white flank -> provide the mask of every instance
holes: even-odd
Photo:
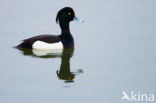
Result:
[[[63,44],[61,42],[53,43],[48,43],[41,41],[37,41],[33,43],[32,48],[35,49],[46,50],[50,50],[55,49],[53,50],[59,49],[63,49]]]
[[[32,51],[34,55],[39,56],[53,55],[61,56],[61,55],[63,51],[63,49],[33,49]]]

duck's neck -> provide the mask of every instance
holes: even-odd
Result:
[[[69,22],[65,22],[63,21],[61,22],[62,21],[59,22],[61,30],[61,34],[68,34],[69,33],[70,34]]]
[[[66,21],[62,22],[58,22],[60,23],[61,31],[60,39],[63,44],[64,48],[74,48],[74,40],[70,32],[69,26],[69,22],[64,22]]]

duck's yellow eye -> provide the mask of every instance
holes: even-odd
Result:
[[[68,15],[71,15],[71,12],[68,12]]]

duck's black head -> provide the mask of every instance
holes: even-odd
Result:
[[[60,34],[66,34],[66,33],[70,34],[69,23],[74,20],[80,22],[84,23],[83,22],[83,21],[76,17],[74,11],[71,7],[65,7],[60,10],[59,11],[57,14],[56,18],[56,22],[59,23],[59,24],[61,28],[62,33]]]
[[[75,15],[74,10],[70,7],[66,7],[62,8],[57,14],[56,21],[58,23],[59,21],[59,23],[63,22],[67,23],[68,21],[68,23],[73,20],[74,20]]]

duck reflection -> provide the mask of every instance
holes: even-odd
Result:
[[[22,54],[26,56],[30,56],[40,58],[55,58],[60,57],[61,59],[60,69],[56,71],[56,73],[59,79],[61,80],[65,80],[66,83],[73,82],[74,82],[75,75],[78,74],[82,73],[84,71],[80,70],[76,71],[78,72],[71,72],[70,67],[70,59],[73,55],[74,51],[74,49],[66,49],[53,51],[49,50],[37,50],[31,49],[33,50],[29,49],[19,49],[22,53]]]
[[[74,50],[75,49],[68,49],[64,50],[62,54],[61,61],[60,69],[61,70],[57,71],[57,77],[58,75],[59,79],[66,80],[66,82],[73,82],[74,77],[75,79],[75,74],[71,72],[70,71],[70,58],[72,57]]]

